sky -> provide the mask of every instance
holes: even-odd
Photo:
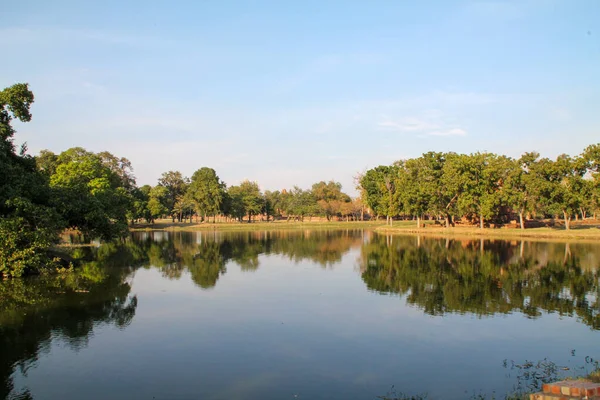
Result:
[[[264,191],[298,186],[305,188],[320,180],[341,182],[346,193],[355,194],[354,177],[367,169],[431,151],[477,152],[490,151],[516,157],[528,150],[550,157],[579,154],[587,145],[600,142],[600,0],[553,0],[485,1],[470,0],[386,1],[319,0],[287,1],[59,1],[5,1],[0,14],[0,37],[4,38],[0,74],[0,88],[27,81],[36,98],[32,122],[17,125],[16,143],[26,142],[32,155],[45,148],[57,152],[77,146],[96,152],[107,150],[132,162],[138,184],[155,184],[163,171],[178,170],[189,177],[200,167],[209,166],[230,186],[247,179],[258,182]]]

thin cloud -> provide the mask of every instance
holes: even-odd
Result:
[[[378,123],[378,126],[384,129],[405,132],[419,132],[427,130],[435,129],[439,129],[439,125],[435,123],[430,122],[416,118],[409,117],[407,118],[403,118],[397,121],[387,120]]]
[[[465,136],[467,135],[467,131],[463,129],[459,128],[451,128],[453,129],[441,130],[429,132],[425,135],[432,136]]]
[[[79,29],[56,27],[39,27],[34,28],[26,27],[9,27],[0,29],[0,35],[3,37],[11,37],[11,43],[17,42],[22,43],[34,43],[55,46],[62,43],[85,42],[89,43],[93,42],[106,45],[117,45],[129,47],[152,47],[173,44],[163,38],[132,34],[121,32],[100,31],[89,29]]]

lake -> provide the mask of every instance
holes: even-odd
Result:
[[[427,394],[429,399],[467,399],[479,394],[502,396],[519,385],[529,384],[523,372],[547,373],[550,367],[558,375],[586,373],[600,354],[600,292],[597,268],[600,264],[600,243],[438,239],[413,236],[387,236],[361,230],[238,232],[136,232],[127,241],[73,249],[72,257],[83,261],[77,272],[0,282],[0,399],[373,399],[395,393]]]

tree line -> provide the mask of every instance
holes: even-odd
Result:
[[[357,179],[361,197],[354,199],[342,191],[341,183],[320,181],[305,190],[296,186],[279,191],[261,191],[257,182],[247,181],[231,187],[221,180],[214,169],[202,166],[188,178],[178,171],[164,172],[155,186],[137,186],[130,161],[107,152],[94,153],[77,146],[58,154],[45,150],[35,157],[28,154],[26,144],[17,149],[14,143],[14,121],[27,122],[31,120],[30,108],[35,99],[27,84],[17,84],[0,91],[0,195],[0,276],[15,276],[61,266],[61,261],[51,250],[58,241],[60,233],[68,229],[78,230],[86,239],[112,240],[127,235],[129,224],[141,221],[152,223],[158,218],[169,217],[174,221],[198,220],[215,222],[217,218],[233,221],[282,218],[303,221],[311,217],[361,219],[367,212],[375,217],[386,216],[389,223],[396,217],[415,218],[420,226],[422,218],[443,219],[450,225],[459,217],[478,222],[482,227],[488,222],[503,221],[518,213],[523,229],[526,217],[562,214],[568,229],[572,217],[579,214],[583,217],[600,209],[600,145],[591,145],[578,157],[560,156],[555,160],[540,158],[537,153],[528,153],[517,159],[490,153],[462,154],[429,152],[418,158],[401,161],[369,170]]]
[[[358,177],[361,196],[365,204],[377,215],[385,216],[390,225],[395,217],[414,218],[419,228],[424,218],[445,221],[446,226],[453,225],[458,218],[477,224],[482,228],[489,223],[505,223],[517,217],[520,228],[525,230],[527,218],[542,217],[561,217],[567,230],[571,227],[572,217],[584,219],[592,213],[595,218],[600,206],[600,144],[594,144],[586,148],[581,154],[574,157],[563,154],[554,159],[542,158],[538,153],[530,152],[516,158],[490,153],[461,154],[450,152],[427,152],[420,157],[396,162],[391,165],[374,167]]]
[[[128,224],[143,220],[152,223],[158,218],[171,217],[173,221],[185,221],[194,217],[203,221],[215,220],[218,216],[226,219],[252,222],[259,214],[267,219],[280,218],[303,220],[307,217],[322,216],[330,220],[334,218],[357,218],[364,212],[360,200],[352,200],[337,182],[317,182],[308,190],[295,187],[288,190],[262,192],[257,182],[246,181],[229,187],[219,177],[214,169],[207,167],[200,168],[189,178],[178,171],[164,172],[155,186],[137,186],[130,161],[107,152],[94,153],[77,146],[57,154],[44,149],[36,158],[28,154],[25,144],[18,150],[14,143],[14,121],[27,122],[31,120],[30,108],[35,99],[27,84],[16,84],[0,91],[0,170],[4,171],[0,179],[0,276],[20,276],[26,273],[61,267],[61,261],[51,250],[58,241],[60,233],[70,229],[79,231],[87,240],[97,238],[108,241],[128,235]]]
[[[233,221],[243,221],[252,222],[259,216],[267,221],[277,218],[293,219],[302,221],[306,218],[316,217],[356,219],[363,213],[362,203],[343,192],[341,184],[333,181],[315,183],[307,190],[296,188],[262,192],[257,182],[245,180],[238,185],[229,186],[221,180],[213,168],[203,167],[194,172],[191,178],[185,177],[180,171],[170,171],[163,173],[156,186],[145,185],[132,191],[132,206],[128,214],[131,223],[143,220],[150,223],[161,217],[169,217],[174,221],[181,222],[195,218],[203,222],[216,222],[217,218]]]

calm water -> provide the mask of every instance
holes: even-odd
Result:
[[[54,399],[374,399],[389,392],[391,387],[408,394],[428,393],[430,399],[466,399],[476,393],[503,394],[514,386],[520,369],[510,369],[511,361],[549,359],[565,367],[586,366],[585,356],[600,357],[600,291],[596,269],[600,264],[600,245],[507,241],[470,241],[380,236],[367,231],[332,231],[221,233],[138,233],[126,243],[74,250],[73,257],[86,260],[79,272],[57,276],[0,282],[0,398]]]

